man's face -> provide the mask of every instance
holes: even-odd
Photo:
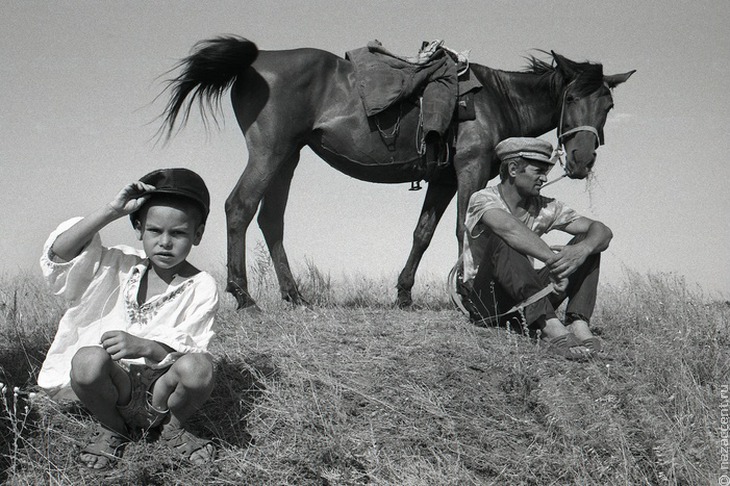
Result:
[[[515,181],[515,186],[522,197],[536,196],[540,194],[541,187],[547,182],[547,175],[553,166],[550,164],[529,160],[523,170],[517,169],[514,175]]]
[[[203,233],[204,225],[198,223],[198,218],[194,216],[182,206],[177,206],[173,204],[151,204],[144,215],[137,223],[136,230],[138,238],[142,241],[144,251],[154,267],[162,270],[173,271],[185,261],[193,246],[199,244]]]

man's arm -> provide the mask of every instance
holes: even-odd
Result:
[[[600,222],[583,217],[580,217],[565,227],[564,229],[568,234],[577,235],[585,234],[585,238],[576,244],[571,245],[567,245],[558,253],[551,258],[545,261],[553,276],[558,279],[566,278],[574,272],[586,259],[589,255],[599,253],[607,249],[613,236],[612,232],[607,226]]]
[[[572,235],[578,235],[585,234],[586,236],[581,243],[589,247],[591,251],[589,254],[599,253],[607,249],[613,236],[611,230],[604,224],[599,221],[594,220],[584,217],[580,217],[567,225],[563,230]]]
[[[555,256],[549,245],[520,221],[508,212],[502,209],[494,208],[485,211],[480,221],[498,236],[504,240],[507,245],[519,252],[545,262]]]

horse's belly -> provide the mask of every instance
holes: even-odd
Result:
[[[328,163],[336,169],[352,177],[369,182],[398,183],[421,179],[424,173],[418,148],[420,136],[417,129],[418,119],[418,111],[413,105],[404,105],[386,111],[375,117],[366,118],[362,107],[358,106],[357,113],[339,117],[335,122],[326,124],[316,131],[319,136],[311,148]]]

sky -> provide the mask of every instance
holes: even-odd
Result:
[[[193,263],[223,276],[226,257],[224,201],[246,165],[247,153],[244,139],[235,122],[228,97],[224,97],[221,127],[206,131],[195,111],[188,126],[167,145],[154,143],[166,97],[158,98],[165,75],[198,41],[223,34],[243,35],[265,50],[316,47],[342,55],[376,38],[392,51],[413,56],[423,40],[441,39],[455,51],[471,50],[470,61],[502,70],[523,70],[528,55],[553,50],[573,60],[603,63],[605,75],[637,70],[630,80],[613,91],[615,105],[605,127],[606,144],[599,149],[594,178],[589,182],[563,179],[543,192],[564,201],[585,216],[603,221],[615,232],[602,261],[602,280],[620,286],[628,272],[675,274],[714,298],[730,298],[730,227],[726,213],[730,207],[730,83],[730,2],[713,0],[651,2],[588,0],[579,2],[563,0],[356,1],[332,0],[286,1],[162,1],[0,0],[0,226],[0,274],[40,273],[37,261],[47,235],[64,219],[89,213],[110,200],[124,185],[159,167],[187,167],[202,175],[211,190],[212,208],[203,242],[190,256]],[[425,191],[409,192],[407,184],[380,185],[359,181],[340,174],[305,148],[294,178],[286,215],[285,246],[295,274],[301,273],[309,262],[335,279],[355,275],[395,278],[405,262]],[[445,278],[457,255],[455,200],[445,215],[422,262],[414,291],[425,278]],[[126,219],[112,223],[101,235],[107,244],[137,244]],[[248,231],[249,264],[263,239],[254,220]],[[542,136],[555,145],[554,131]]]

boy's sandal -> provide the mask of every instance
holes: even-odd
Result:
[[[169,447],[175,450],[179,453],[187,460],[197,465],[205,464],[212,461],[215,457],[216,450],[215,445],[212,441],[198,437],[181,427],[172,427],[167,425],[164,426],[160,435],[160,441]]]
[[[568,333],[548,340],[547,352],[573,361],[586,361],[592,354],[591,350],[589,349],[571,333]],[[587,352],[581,352],[575,349],[581,347],[587,350]]]
[[[80,451],[79,460],[82,464],[88,468],[96,470],[104,470],[112,468],[122,456],[124,447],[129,441],[126,437],[101,425],[98,425],[91,441]],[[84,454],[88,456],[95,456],[92,458],[82,458]]]
[[[588,349],[592,354],[596,354],[600,353],[603,349],[603,345],[601,339],[595,336],[594,336],[581,341],[580,340],[580,345]]]

